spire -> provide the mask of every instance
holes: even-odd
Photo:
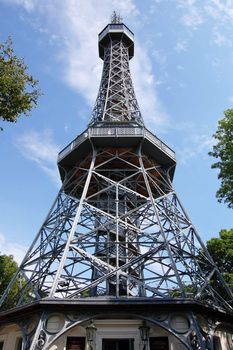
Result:
[[[124,24],[120,23],[121,17],[114,10],[112,17],[112,23],[106,26],[99,35],[99,56],[104,61],[101,81],[99,90],[92,114],[90,125],[101,123],[135,123],[138,125],[143,125],[143,121],[136,98],[132,82],[129,66],[129,60],[134,56],[134,35]]]
[[[117,14],[118,13],[114,10],[111,17],[111,23],[113,24],[122,23],[123,18],[121,17],[119,13]]]

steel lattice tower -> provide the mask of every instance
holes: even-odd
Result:
[[[104,62],[102,76],[99,91],[88,128],[59,153],[58,165],[62,181],[62,186],[53,205],[12,281],[1,299],[3,310],[12,307],[20,309],[27,308],[36,303],[40,305],[54,303],[79,304],[97,301],[117,301],[126,303],[143,301],[160,305],[178,305],[190,303],[227,313],[232,313],[232,295],[182,205],[172,185],[172,181],[176,164],[175,153],[145,127],[133,88],[129,67],[129,60],[134,56],[134,43],[133,34],[123,23],[111,23],[99,35],[99,53]],[[24,349],[48,349],[52,339],[42,326],[45,319],[44,313],[41,314],[33,339],[25,335]],[[182,339],[187,348],[206,349],[207,338],[203,337],[193,313],[190,309],[187,313],[191,324],[190,330]],[[20,293],[13,293],[16,282],[21,287]]]

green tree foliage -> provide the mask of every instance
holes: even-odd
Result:
[[[41,92],[37,87],[38,81],[33,79],[33,78],[27,71],[28,67],[25,65],[24,60],[16,56],[12,47],[12,41],[9,37],[4,44],[0,44],[0,119],[10,122],[16,122],[18,117],[23,114],[25,115],[29,115],[31,111],[37,104],[38,98],[41,94]]]
[[[220,120],[218,124],[218,128],[216,132],[213,136],[217,142],[213,147],[213,151],[208,154],[218,159],[214,165],[213,163],[212,168],[219,169],[218,177],[221,182],[220,187],[217,192],[216,195],[219,201],[220,202],[226,202],[229,208],[233,208],[233,109],[229,109],[224,112],[224,117]]]
[[[18,266],[14,259],[12,255],[6,256],[8,255],[0,255],[0,296],[2,295],[10,282],[12,278],[17,270]],[[10,292],[7,298],[6,305],[7,303],[8,307],[13,306],[11,302],[12,298],[12,296],[16,294],[18,290],[19,287],[17,283],[15,283]]]
[[[207,242],[207,248],[212,257],[219,269],[222,273],[224,278],[232,290],[233,292],[233,229],[229,229],[231,230],[221,230],[219,236],[219,238],[213,238],[208,241]]]

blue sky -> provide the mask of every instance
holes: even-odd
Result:
[[[217,171],[211,169],[212,159],[207,155],[214,142],[212,136],[225,109],[233,107],[233,1],[227,0],[116,0],[0,0],[0,42],[11,35],[17,55],[24,58],[32,75],[40,81],[40,87],[44,94],[40,99],[38,107],[33,112],[31,117],[23,117],[15,124],[0,123],[5,128],[0,137],[0,157],[1,171],[0,194],[0,252],[14,255],[17,261],[21,259],[42,224],[60,186],[56,163],[57,153],[87,127],[98,90],[103,62],[98,58],[97,43],[97,35],[109,21],[113,9],[121,13],[125,24],[135,33],[135,56],[131,62],[131,72],[138,101],[147,127],[177,152],[177,166],[174,181],[176,191],[194,224],[204,241],[218,235],[220,229],[228,229],[233,227],[232,211],[216,200],[215,193],[219,185],[217,178]]]

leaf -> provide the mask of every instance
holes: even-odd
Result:
[[[31,110],[36,107],[38,99],[42,94],[40,90],[37,88],[38,80],[35,80],[27,71],[28,68],[24,62],[24,60],[16,56],[13,49],[10,36],[6,41],[6,42],[0,45],[0,118],[5,121],[12,122],[16,122],[19,116],[24,115],[30,115]]]
[[[224,112],[224,117],[219,121],[217,130],[213,136],[217,143],[213,147],[213,151],[209,152],[209,155],[217,159],[216,163],[213,163],[211,167],[219,170],[218,177],[220,181],[220,186],[216,194],[219,202],[225,202],[229,208],[233,208],[233,109],[229,109]]]

